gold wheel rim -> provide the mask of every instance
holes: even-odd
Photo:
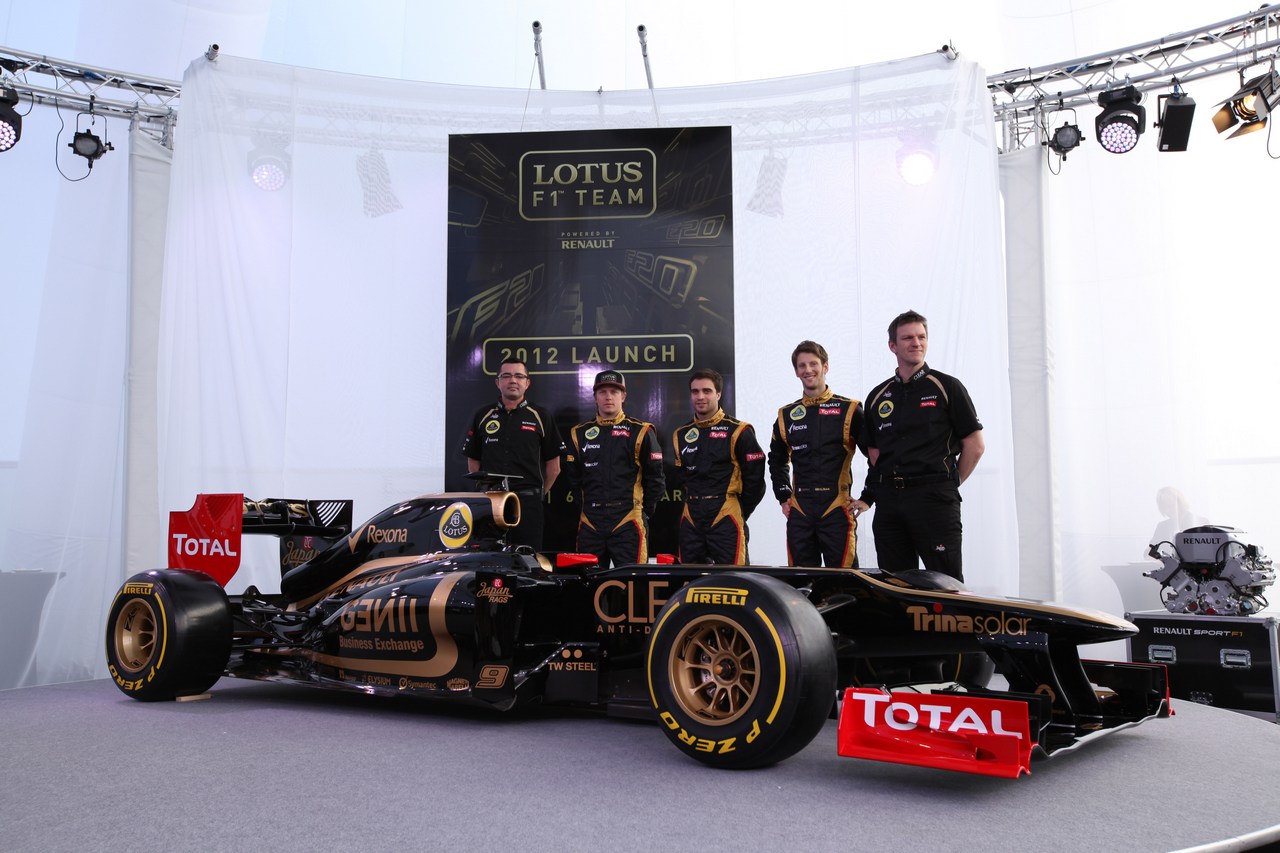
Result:
[[[156,613],[149,603],[141,599],[134,599],[123,607],[116,619],[113,631],[116,658],[120,665],[129,672],[138,672],[144,669],[154,654],[158,634]]]
[[[755,643],[739,623],[727,617],[710,615],[697,618],[683,629],[674,642],[669,660],[669,679],[675,698],[686,714],[699,722],[714,726],[727,725],[739,719],[752,704],[759,688],[759,657]]]

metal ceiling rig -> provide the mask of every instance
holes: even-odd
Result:
[[[87,109],[92,101],[94,114],[125,118],[166,146],[172,148],[181,84],[177,81],[145,77],[103,68],[92,67],[0,46],[0,69],[7,73],[0,74],[0,83],[17,91],[22,99],[42,104],[72,106]],[[117,92],[126,94],[126,99],[117,98]]]
[[[1243,67],[1273,59],[1280,48],[1280,6],[1266,5],[1257,10],[1201,28],[1167,36],[1135,46],[1036,68],[1017,69],[989,76],[986,83],[991,93],[1001,152],[1007,152],[1042,143],[1047,114],[1095,103],[1099,94],[1116,85],[1131,85],[1140,92],[1168,89],[1200,79],[1237,72]]]

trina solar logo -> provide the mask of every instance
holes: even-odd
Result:
[[[1009,614],[1003,611],[998,614],[973,616],[943,613],[941,605],[935,603],[931,608],[917,605],[908,607],[907,611],[912,617],[913,622],[912,629],[919,632],[935,632],[1023,636],[1028,633],[1029,618]]]
[[[712,587],[707,586],[688,590],[686,599],[689,604],[708,604],[712,605],[721,604],[736,606],[745,606],[747,597],[749,591],[743,589]]]
[[[656,212],[656,155],[652,150],[641,148],[557,150],[531,151],[521,155],[519,169],[520,187],[519,200],[521,217],[530,221],[557,220],[645,218]],[[561,249],[611,248],[612,240],[571,240]]]

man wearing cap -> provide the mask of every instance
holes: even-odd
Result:
[[[749,564],[747,519],[765,495],[765,455],[750,424],[728,416],[720,406],[724,379],[716,370],[700,369],[693,372],[689,385],[694,419],[673,432],[676,470],[682,476],[684,506],[678,525],[680,562],[743,565]]]
[[[472,418],[462,446],[469,472],[484,471],[490,473],[517,475],[520,479],[512,481],[511,486],[520,498],[521,509],[520,524],[507,534],[507,543],[515,545],[524,544],[541,551],[543,544],[544,497],[560,473],[560,457],[563,447],[558,428],[549,413],[529,402],[525,396],[531,381],[524,361],[512,360],[502,362],[496,382],[500,395],[498,403],[480,408]]]
[[[803,397],[780,408],[772,431],[768,462],[774,494],[786,519],[788,558],[790,565],[804,566],[851,567],[856,565],[856,522],[851,506],[851,466],[862,424],[863,412],[859,401],[834,394],[826,383],[829,356],[821,345],[806,339],[792,353],[793,370],[802,383]]]
[[[626,394],[625,378],[620,371],[607,370],[597,373],[593,387],[597,414],[595,418],[572,428],[566,447],[565,469],[575,500],[580,501],[581,511],[576,550],[596,555],[602,568],[617,564],[646,562],[648,558],[648,522],[664,492],[663,457],[653,425],[626,416],[623,411]]]
[[[894,375],[871,390],[864,433],[871,465],[861,497],[854,504],[857,514],[866,511],[873,502],[877,508],[872,522],[879,568],[892,572],[924,568],[963,580],[961,502],[959,487],[972,473],[985,450],[982,427],[969,394],[960,380],[929,367],[925,360],[928,344],[927,318],[912,310],[897,316],[888,327],[888,345],[898,361]]]

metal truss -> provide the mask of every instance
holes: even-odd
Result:
[[[5,73],[0,74],[0,85],[13,89],[32,102],[57,106],[73,106],[84,112],[125,118],[168,147],[172,148],[172,132],[176,123],[181,84],[177,81],[143,77],[23,52],[0,46],[0,67]]]
[[[1267,6],[1206,27],[1167,36],[1128,48],[1041,67],[1012,70],[986,78],[1002,152],[1040,144],[1048,130],[1046,121],[1051,113],[1095,103],[1099,94],[1117,85],[1131,85],[1141,93],[1235,72],[1280,56],[1280,6]],[[181,82],[122,73],[0,47],[0,83],[36,103],[73,106],[96,114],[126,118],[171,148],[181,93]],[[263,131],[262,120],[300,111],[292,135],[336,142],[373,134],[383,148],[434,148],[424,129],[445,118],[434,110],[383,110],[327,104],[300,104],[295,100],[258,97],[229,105],[234,124]],[[837,98],[830,101],[746,111],[734,119],[742,121],[745,139],[776,145],[778,131],[792,143],[801,144],[848,134],[854,125],[863,132],[883,125],[885,132],[905,119],[909,124],[930,111],[925,103],[907,104],[888,98],[878,103]],[[473,127],[509,128],[510,115],[476,114]],[[211,46],[208,58],[216,58],[217,46]],[[567,127],[580,123],[566,116]]]
[[[1269,5],[1228,20],[1109,53],[1097,54],[1063,63],[1005,72],[987,77],[1002,151],[1011,151],[1042,142],[1041,136],[1049,130],[1044,123],[1048,114],[1096,102],[1098,94],[1116,85],[1131,85],[1140,92],[1163,89],[1201,79],[1236,72],[1251,65],[1274,60],[1280,47],[1280,7]]]

